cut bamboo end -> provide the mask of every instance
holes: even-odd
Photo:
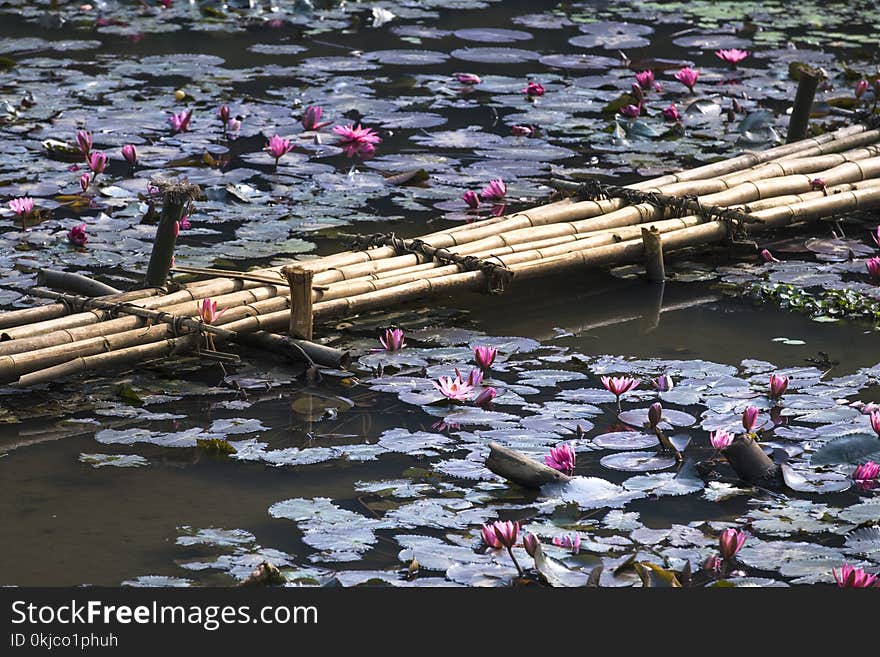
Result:
[[[313,282],[314,272],[299,266],[286,266],[282,271],[287,279],[290,290],[290,325],[289,332],[291,337],[306,340],[312,340],[314,322],[313,299]]]

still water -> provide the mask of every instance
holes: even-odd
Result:
[[[481,522],[511,517],[545,538],[577,530],[591,546],[576,557],[552,553],[574,570],[614,565],[632,554],[700,568],[722,526],[742,526],[751,533],[746,574],[778,582],[831,582],[830,569],[848,561],[876,569],[870,557],[846,548],[844,535],[867,522],[844,511],[872,498],[856,492],[795,495],[809,516],[832,504],[827,527],[783,523],[774,498],[752,491],[718,500],[698,490],[679,496],[648,495],[620,505],[551,504],[546,498],[459,468],[478,462],[487,438],[508,442],[534,456],[588,426],[578,443],[578,474],[624,486],[635,473],[604,467],[594,437],[627,428],[597,391],[599,374],[630,372],[645,378],[672,370],[683,395],[663,402],[693,416],[689,458],[709,458],[707,430],[737,424],[744,400],[756,400],[769,371],[790,372],[797,400],[830,416],[815,420],[791,414],[805,434],[782,436],[797,459],[823,443],[818,428],[863,423],[859,414],[827,409],[838,399],[870,401],[877,397],[876,334],[868,322],[824,322],[720,292],[715,274],[658,288],[635,277],[587,272],[521,284],[500,296],[466,294],[330,323],[318,335],[361,356],[352,376],[330,372],[315,386],[255,353],[229,368],[186,360],[3,394],[0,432],[1,583],[17,585],[233,585],[264,559],[282,568],[290,581],[359,583],[352,570],[404,584],[395,574],[415,557],[423,568],[412,584],[491,584],[478,570],[444,572],[477,542]],[[348,234],[390,231],[411,237],[468,219],[460,193],[502,175],[513,208],[545,201],[551,174],[578,171],[630,182],[750,148],[767,148],[788,121],[779,114],[794,91],[787,64],[803,60],[828,67],[832,81],[822,98],[850,93],[838,60],[868,69],[872,9],[855,2],[831,18],[807,2],[803,12],[818,18],[789,24],[781,2],[749,7],[760,31],[745,29],[741,3],[581,4],[464,1],[458,3],[280,4],[280,13],[256,8],[200,12],[198,3],[177,2],[166,12],[110,2],[85,11],[64,2],[56,14],[41,5],[0,3],[0,53],[15,63],[0,73],[1,96],[10,103],[0,152],[0,193],[12,197],[28,192],[49,214],[25,231],[4,219],[1,300],[6,309],[30,305],[24,294],[38,265],[92,273],[117,286],[133,285],[142,273],[153,228],[139,223],[146,206],[138,198],[151,174],[186,175],[207,190],[177,251],[183,264],[244,269],[344,250]],[[384,376],[435,377],[466,365],[473,345],[500,343],[498,414],[457,421],[386,388],[374,378],[379,332],[393,323],[406,329],[415,361],[388,365]],[[272,134],[295,136],[306,105],[320,105],[336,123],[359,121],[378,130],[383,140],[372,160],[347,159],[328,133],[321,143],[303,142],[276,170],[262,148]],[[669,134],[659,111],[670,102],[688,103],[672,74],[687,62],[703,70],[698,94],[725,109],[736,96],[751,113],[766,112],[749,143],[718,112],[685,116],[683,134]],[[70,204],[80,174],[45,156],[38,143],[48,138],[69,140],[85,126],[113,159],[91,204]],[[664,88],[651,92],[645,132],[614,136],[604,106],[629,88],[633,72],[654,67]],[[387,188],[381,176],[422,167],[432,176],[427,187]],[[196,434],[226,438],[240,450],[237,459],[190,446]],[[213,113],[225,102],[243,119],[237,139],[223,138]],[[711,53],[729,47],[748,48],[753,54],[733,75]],[[166,117],[195,106],[192,131],[171,135]],[[71,249],[62,236],[79,220],[90,229],[87,249]],[[804,547],[781,566],[766,557],[782,540]],[[707,271],[740,266],[722,252],[688,254],[711,264]],[[142,166],[132,173],[117,153],[124,142],[138,145]],[[530,78],[546,84],[546,96],[530,101],[519,91]],[[477,89],[462,89],[451,75],[464,70],[484,77]],[[657,396],[645,385],[623,407],[643,409]],[[538,127],[533,139],[510,137],[514,124]],[[705,390],[728,385],[730,406]],[[837,462],[831,470],[848,476],[853,464]],[[606,585],[634,582],[608,574]],[[693,267],[681,262],[672,269],[686,275]],[[17,106],[28,91],[37,104]],[[124,468],[105,455],[124,455]],[[205,165],[208,152],[221,166]]]

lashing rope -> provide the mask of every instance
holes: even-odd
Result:
[[[648,192],[602,182],[596,179],[589,179],[584,181],[575,182],[556,180],[552,184],[561,190],[573,192],[577,199],[597,201],[618,198],[631,205],[647,204],[659,209],[675,218],[680,218],[690,213],[699,216],[702,222],[721,221],[727,225],[728,236],[735,241],[748,238],[747,225],[764,221],[746,212],[731,208],[703,204],[696,195],[673,196],[654,191]]]
[[[487,292],[491,294],[500,294],[513,275],[512,271],[506,268],[502,263],[478,258],[474,256],[463,256],[444,248],[434,247],[420,239],[414,239],[408,240],[396,237],[394,233],[377,233],[368,235],[357,235],[353,237],[353,247],[359,249],[387,246],[392,247],[397,255],[412,253],[445,264],[452,264],[457,266],[463,271],[482,271],[486,277],[487,287]]]

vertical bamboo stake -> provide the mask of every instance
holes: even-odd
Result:
[[[291,337],[307,340],[312,340],[314,318],[312,294],[312,282],[314,273],[299,266],[289,266],[284,268],[283,272],[287,278],[290,289],[291,303],[289,332]]]
[[[666,277],[662,243],[659,231],[653,225],[650,229],[646,228],[642,228],[642,238],[644,246],[644,254],[647,279],[652,282],[664,282]]]
[[[803,139],[806,134],[815,94],[821,75],[813,68],[801,67],[800,72],[799,83],[789,124],[787,143],[791,143]]]
[[[162,210],[151,255],[145,280],[145,287],[164,287],[171,266],[179,223],[190,201],[194,200],[201,192],[199,187],[184,180],[176,182],[158,179],[154,179],[151,183],[158,188],[163,200]]]

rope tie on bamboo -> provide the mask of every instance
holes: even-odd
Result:
[[[392,233],[353,236],[355,248],[368,248],[376,246],[389,246],[393,248],[396,254],[401,255],[409,253],[418,255],[445,264],[457,265],[463,271],[482,271],[486,278],[488,294],[500,294],[513,275],[511,271],[505,267],[503,263],[480,259],[475,256],[463,256],[444,248],[434,247],[420,239],[405,240],[397,237]]]
[[[619,198],[631,205],[648,204],[665,212],[669,212],[675,218],[680,218],[689,214],[696,214],[703,223],[711,221],[721,221],[727,225],[728,238],[734,242],[748,238],[747,224],[764,223],[761,219],[750,214],[736,209],[703,204],[696,195],[673,196],[654,191],[647,192],[605,183],[595,179],[590,179],[572,184],[565,181],[554,181],[560,187],[574,191],[578,200],[609,200],[613,198]]]

